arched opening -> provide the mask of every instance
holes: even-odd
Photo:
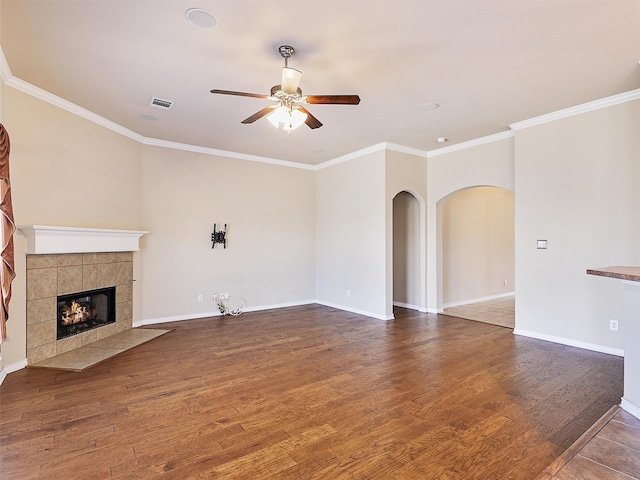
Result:
[[[438,202],[441,251],[441,273],[442,301],[444,313],[514,328],[515,254],[514,195],[512,191],[497,187],[481,186],[457,191]]]
[[[420,290],[421,286],[420,277],[420,204],[416,197],[408,192],[402,191],[393,198],[393,305],[418,310],[420,309]]]

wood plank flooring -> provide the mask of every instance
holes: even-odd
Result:
[[[0,478],[5,479],[214,479],[534,479],[612,406],[619,403],[622,392],[623,362],[621,358],[516,336],[508,329],[452,317],[396,309],[396,321],[385,322],[321,306],[314,305],[162,325],[175,330],[79,373],[30,368],[9,374],[0,388]]]

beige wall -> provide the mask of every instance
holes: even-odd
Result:
[[[401,191],[411,192],[418,201],[420,229],[420,309],[434,311],[443,305],[442,254],[443,216],[438,214],[438,202],[454,192],[477,186],[494,186],[517,191],[515,205],[517,308],[516,328],[520,332],[621,349],[621,335],[608,332],[608,318],[622,319],[621,289],[616,283],[583,275],[586,268],[612,264],[639,264],[640,201],[638,188],[640,148],[640,101],[627,103],[517,131],[515,137],[504,137],[460,150],[432,153],[428,158],[395,148],[382,148],[338,164],[312,171],[217,157],[144,145],[4,85],[0,89],[0,117],[11,135],[14,206],[17,223],[149,230],[134,258],[134,322],[158,321],[207,315],[213,311],[212,293],[225,291],[245,299],[249,308],[316,301],[380,318],[392,318],[393,286],[393,198]],[[16,235],[16,278],[8,328],[10,338],[2,347],[2,368],[25,359],[25,238]],[[211,249],[210,235],[213,223],[229,223],[229,249]],[[549,240],[549,250],[542,252],[533,248],[540,237]],[[87,183],[88,196],[77,190],[76,179]]]
[[[213,293],[223,291],[244,299],[248,308],[309,302],[315,300],[315,181],[313,171],[208,156],[175,150],[146,146],[21,92],[3,85],[2,114],[12,142],[11,167],[15,217],[18,224],[150,230],[141,242],[142,252],[135,252],[134,260],[134,322],[141,323],[203,315],[214,311]],[[9,338],[2,346],[2,368],[23,361],[26,357],[25,239],[19,232],[16,236],[16,277],[8,330]],[[212,250],[210,240],[213,222],[229,224],[229,248]],[[197,295],[203,295],[203,303],[197,303]]]
[[[317,171],[316,176],[316,295],[319,302],[352,311],[363,313],[380,318],[386,318],[386,265],[385,250],[386,246],[385,201],[385,151],[381,150]]]
[[[443,297],[444,305],[465,303],[514,291],[515,266],[514,239],[514,195],[511,191],[494,187],[474,187],[455,193],[441,201],[442,227],[442,251]]]
[[[11,88],[5,88],[4,111],[6,118],[5,126],[11,135],[11,171],[15,218],[19,225],[48,225],[132,229],[139,228],[142,223],[142,181],[140,156],[142,147],[139,143],[66,111]]]
[[[143,238],[143,318],[148,322],[203,316],[216,310],[213,298],[214,293],[225,292],[244,299],[247,308],[310,302],[315,300],[315,193],[314,172],[310,171],[155,147],[146,147],[143,156],[144,196],[144,229],[150,232]],[[212,250],[210,240],[214,222],[219,230],[227,223],[228,249],[218,245]],[[197,303],[197,295],[203,295],[203,303]]]
[[[387,318],[393,318],[394,287],[395,283],[394,274],[394,254],[396,254],[393,236],[394,228],[394,199],[399,192],[408,192],[417,200],[418,214],[416,229],[418,229],[418,244],[409,248],[417,252],[418,257],[413,260],[417,263],[411,265],[410,273],[413,283],[418,285],[417,298],[413,292],[407,303],[421,311],[426,311],[426,242],[427,220],[426,214],[427,182],[427,160],[426,155],[400,148],[395,145],[389,145],[386,151],[385,161],[386,215],[386,310]]]
[[[441,311],[444,303],[443,293],[442,216],[438,211],[438,202],[451,194],[471,187],[484,186],[494,186],[509,190],[514,190],[514,150],[513,138],[509,137],[434,156],[428,159],[427,186],[428,192],[427,209],[427,309],[431,312]]]
[[[399,192],[406,191],[414,195],[419,204],[419,235],[417,275],[418,290],[416,306],[424,307],[425,259],[424,249],[426,178],[426,158],[403,150],[394,145],[380,145],[376,151],[364,154],[346,162],[320,169],[316,174],[316,219],[317,241],[316,268],[316,289],[318,302],[383,319],[393,319],[393,199]]]
[[[13,203],[15,220],[18,225],[48,225],[127,229],[140,229],[142,222],[140,144],[79,117],[7,86],[2,87],[2,119],[11,139],[11,154],[10,159]],[[25,237],[18,232],[15,236],[16,277],[13,283],[13,296],[10,307],[10,317],[7,324],[8,340],[2,344],[2,368],[21,362],[26,358],[26,278]]]
[[[515,140],[516,196],[516,331],[619,349],[623,349],[624,321],[617,333],[609,330],[609,319],[621,320],[623,315],[622,287],[619,282],[585,275],[586,269],[614,265],[640,265],[640,190],[637,185],[640,178],[640,101],[636,100],[517,131]],[[538,250],[535,243],[540,238],[548,241],[548,250]]]

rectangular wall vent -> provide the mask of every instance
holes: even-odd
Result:
[[[171,101],[160,99],[152,96],[149,106],[153,106],[158,108],[167,109],[167,110],[171,108],[173,104],[173,102]]]

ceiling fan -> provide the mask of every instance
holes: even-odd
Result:
[[[288,45],[281,45],[278,50],[286,62],[282,72],[281,84],[272,87],[269,95],[256,94],[243,92],[215,89],[210,92],[216,94],[232,95],[266,99],[278,102],[273,105],[268,106],[250,116],[240,123],[250,124],[265,116],[276,127],[282,126],[284,130],[291,131],[304,123],[312,129],[320,128],[323,124],[307,110],[302,104],[323,104],[356,105],[361,101],[358,95],[303,95],[299,85],[303,73],[288,66],[288,60],[294,52],[294,48]]]

